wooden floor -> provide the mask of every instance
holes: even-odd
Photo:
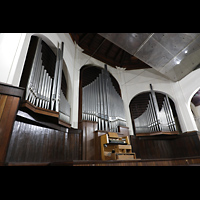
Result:
[[[188,157],[190,158],[186,158],[166,159],[141,159],[143,160],[138,159],[132,160],[110,160],[106,161],[98,160],[76,160],[70,161],[50,162],[11,162],[4,164],[7,166],[200,166],[200,157]]]

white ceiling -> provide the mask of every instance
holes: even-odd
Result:
[[[200,33],[98,33],[103,37],[115,44],[129,53],[133,55],[173,81],[177,81],[181,79],[195,69],[200,62]]]

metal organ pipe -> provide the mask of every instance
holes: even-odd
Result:
[[[51,110],[53,110],[56,99],[56,93],[58,76],[59,67],[60,57],[60,50],[61,49],[57,48],[57,53],[56,62],[54,74],[54,78],[52,91],[51,98]]]
[[[36,94],[35,96],[34,92],[35,94],[35,79],[37,74],[38,66],[39,68],[38,63],[38,59],[40,58],[41,52],[41,41],[43,40],[39,39],[37,43],[36,51],[34,57],[33,61],[30,75],[28,81],[26,90],[26,94],[25,99],[30,101],[33,102],[34,102]]]
[[[117,132],[118,130],[118,126],[126,126],[126,122],[124,112],[124,107],[123,102],[121,98],[117,92],[112,84],[112,82],[108,72],[106,68],[101,70],[101,72],[97,78],[91,83],[87,85],[82,88],[82,119],[85,120],[95,121],[98,122],[98,129],[100,130],[104,130]]]
[[[57,89],[56,92],[56,111],[59,112],[60,103],[60,99],[61,85],[62,75],[63,59],[63,54],[64,44],[62,41],[60,56],[59,66],[58,75]]]
[[[168,97],[166,94],[165,100],[166,110],[168,118],[168,124],[169,128],[173,131],[176,131],[176,127],[175,122],[172,111],[169,101]]]
[[[159,110],[158,104],[155,93],[153,90],[152,85],[150,85],[151,91],[146,109],[143,113],[143,114],[138,117],[139,118],[134,119],[135,125],[136,133],[145,133],[150,132],[150,133],[154,132],[167,131],[165,132],[171,131],[169,132],[177,131],[175,122],[171,106],[169,100],[168,95],[165,95],[162,105],[162,107],[160,111]]]
[[[48,71],[48,66],[46,66],[42,65],[42,39],[38,38],[35,55],[34,56],[30,74],[29,77],[27,85],[26,90],[25,100],[27,100],[31,102],[35,106],[47,109],[55,110],[55,111],[59,112],[59,116],[61,120],[65,122],[70,123],[70,105],[61,90],[62,73],[63,63],[63,56],[64,44],[62,41],[61,48],[61,49],[57,48],[56,64],[55,65],[54,77],[52,79]]]

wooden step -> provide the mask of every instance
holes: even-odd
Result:
[[[116,152],[116,156],[117,160],[131,160],[136,159],[136,154],[134,153],[119,153],[121,154],[117,153]]]
[[[118,145],[118,149],[132,149],[132,146],[130,145]]]

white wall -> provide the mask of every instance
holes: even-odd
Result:
[[[133,98],[141,92],[150,91],[150,84],[152,84],[154,90],[163,93],[161,92],[167,93],[172,100],[174,100],[172,86],[173,88],[173,82],[161,75],[157,71],[152,68],[153,69],[141,69],[129,71],[120,70],[121,81],[120,83],[122,94],[122,95],[124,102],[127,119],[127,124],[129,128],[130,132],[130,134],[134,134],[131,118],[130,114],[129,105],[132,99]]]
[[[41,33],[37,34],[31,33],[13,33],[9,34],[5,33],[0,35],[0,81],[18,86],[19,84],[26,56],[31,36],[34,35],[40,36],[45,42],[53,48],[57,47],[59,43],[64,42],[64,60],[67,67],[69,92],[68,99],[71,106],[71,114],[72,112],[71,123],[73,128],[78,128],[78,112],[79,90],[80,68],[87,64],[92,64],[97,66],[104,67],[104,63],[101,62],[82,53],[82,49],[75,44],[73,42],[69,34],[65,33]],[[177,82],[172,82],[158,72],[153,69],[145,69],[126,71],[118,67],[116,69],[112,67],[108,66],[108,70],[116,79],[119,83],[121,89],[122,97],[124,101],[125,109],[127,120],[127,125],[130,131],[130,134],[134,134],[133,131],[129,108],[129,104],[133,97],[142,92],[150,90],[149,84],[151,83],[155,91],[167,93],[174,102],[179,119],[180,124],[183,132],[187,131],[198,130],[190,108],[190,102],[193,95],[200,87],[200,82],[197,77],[200,77],[200,69],[192,72],[181,80]]]
[[[198,130],[190,107],[190,103],[193,96],[199,89],[200,87],[200,79],[199,81],[200,73],[200,69],[196,69],[198,70],[193,71],[185,77],[178,82],[177,81],[176,87],[179,88],[179,92],[177,92],[177,94],[179,97],[180,102],[179,107],[182,112],[180,116],[184,119],[185,126],[186,126],[185,128],[187,131]],[[178,89],[175,90],[178,91]]]
[[[0,77],[0,81],[6,83],[10,83],[11,85],[14,78],[15,73],[17,73],[16,69],[18,64],[20,55],[25,38],[26,34],[20,33],[1,33],[0,36],[0,72],[1,70]]]

